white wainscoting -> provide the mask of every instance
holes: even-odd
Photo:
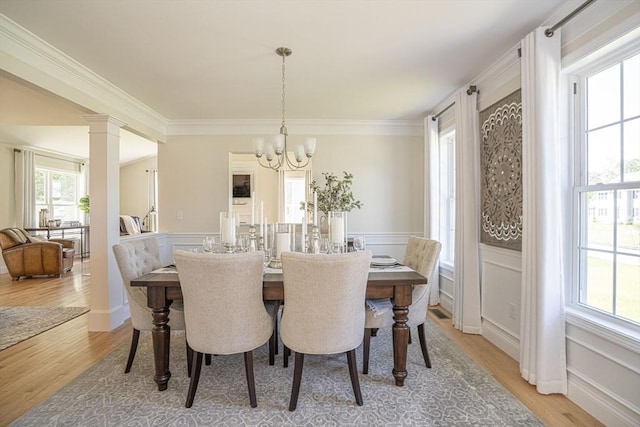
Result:
[[[495,345],[515,359],[519,360],[519,345],[521,281],[521,252],[480,244],[481,274],[482,335]]]

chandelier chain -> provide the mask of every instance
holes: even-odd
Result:
[[[282,59],[282,127],[285,127],[285,57],[283,54]]]

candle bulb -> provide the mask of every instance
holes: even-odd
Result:
[[[255,192],[252,192],[251,209],[251,225],[255,225]]]
[[[318,192],[314,191],[314,204],[313,221],[313,225],[316,226],[318,225],[318,216],[317,211],[318,213],[318,206],[317,193]]]

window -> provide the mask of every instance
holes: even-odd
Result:
[[[79,219],[81,213],[78,207],[78,201],[80,197],[78,193],[79,179],[80,173],[60,171],[42,168],[36,168],[35,174],[36,196],[36,213],[35,223],[38,224],[38,215],[41,209],[48,209],[50,219],[60,219],[63,221],[74,221]]]
[[[439,233],[442,245],[440,258],[441,262],[453,264],[454,258],[454,250],[455,210],[455,130],[442,132],[439,136],[440,186],[440,228]]]
[[[640,324],[640,208],[640,201],[637,197],[640,186],[640,55],[637,51],[625,54],[622,50],[604,60],[584,68],[575,78],[576,144],[575,148],[576,174],[574,189],[574,211],[576,215],[576,231],[574,235],[574,280],[572,300],[574,304],[595,314]]]

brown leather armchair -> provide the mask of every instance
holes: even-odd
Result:
[[[23,277],[28,277],[40,275],[55,275],[60,277],[72,269],[75,253],[73,241],[66,239],[53,239],[47,240],[43,238],[31,235],[20,227],[0,229],[0,245],[2,249],[2,254],[9,273],[15,281]]]

